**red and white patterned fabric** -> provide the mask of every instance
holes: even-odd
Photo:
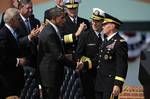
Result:
[[[136,60],[140,55],[141,51],[147,47],[148,43],[150,40],[148,42],[148,39],[146,35],[146,33],[136,32],[122,32],[121,34],[123,38],[127,41],[128,45],[128,61],[131,62]]]

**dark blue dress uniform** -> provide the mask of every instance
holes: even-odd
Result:
[[[110,99],[111,94],[113,90],[113,86],[116,85],[120,87],[121,90],[127,73],[127,68],[128,64],[127,60],[128,56],[128,49],[126,41],[117,33],[116,34],[114,33],[110,39],[107,42],[105,39],[101,46],[99,50],[98,57],[99,57],[97,71],[96,83],[95,88],[97,95],[102,94],[102,98],[98,97],[100,96],[95,96],[100,98],[96,98],[99,99]],[[106,21],[109,22],[117,24],[120,23],[114,19],[110,17]],[[107,17],[106,15],[105,18]],[[105,20],[103,21],[105,22]],[[118,24],[117,26],[119,26]]]
[[[115,36],[108,41],[103,46],[103,43],[98,54],[99,56],[98,67],[97,67],[98,69],[96,90],[101,91],[112,91],[112,87],[113,85],[117,85],[121,87],[122,87],[124,80],[126,76],[127,66],[127,53],[128,49],[127,48],[127,44],[124,39],[119,36],[119,34],[116,34]]]
[[[89,26],[89,21],[86,19],[82,18],[78,16],[76,18],[76,23],[73,22],[70,18],[68,14],[67,13],[65,17],[66,21],[64,24],[63,28],[61,28],[62,35],[64,39],[65,50],[66,54],[73,54],[73,56],[74,56],[77,45],[78,38],[75,36],[75,34],[77,31],[81,23],[84,22],[87,26],[88,29],[90,25]],[[65,3],[65,7],[68,9],[78,9],[79,4],[79,0],[65,0],[64,3]]]
[[[96,76],[96,72],[97,60],[96,54],[98,53],[98,48],[100,47],[101,43],[101,42],[98,38],[98,37],[95,32],[91,29],[90,30],[81,35],[81,39],[79,39],[79,43],[78,44],[77,50],[76,52],[79,59],[81,58],[82,61],[84,61],[84,67],[80,75],[81,77],[83,88],[83,94],[85,95],[86,99],[94,99],[94,88]]]
[[[101,14],[101,9],[97,8],[93,8],[93,13],[91,17],[91,19],[95,21],[96,19],[98,23],[96,23],[100,25],[99,26],[97,31],[94,31],[94,30],[91,25],[90,29],[88,29],[88,31],[83,32],[80,37],[78,42],[77,47],[76,54],[78,59],[80,59],[83,63],[84,61],[84,67],[81,73],[80,74],[83,87],[83,94],[85,97],[85,99],[95,99],[95,90],[94,90],[96,75],[97,72],[98,58],[96,54],[99,52],[99,47],[101,47],[101,44],[102,42],[100,30],[101,30],[101,26],[100,24],[102,24],[104,18],[103,11]]]

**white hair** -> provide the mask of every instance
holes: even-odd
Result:
[[[18,15],[19,15],[19,10],[15,8],[9,8],[5,11],[4,18],[4,22],[7,23],[8,23],[14,18]]]

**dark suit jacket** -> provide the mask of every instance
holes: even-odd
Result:
[[[28,36],[29,32],[27,30],[24,22],[23,21],[22,19],[20,22],[20,27],[17,29],[18,33],[17,31],[18,35],[17,33],[19,40],[20,44],[20,48],[22,56],[25,57],[26,57],[27,61],[27,66],[36,67],[36,63],[38,62],[36,62],[37,52],[37,46],[38,40],[37,38],[33,40],[32,41],[32,42],[29,41]],[[31,16],[30,19],[31,29],[36,28],[37,25],[41,26],[40,25],[40,21],[35,18],[33,17],[35,16]]]
[[[40,73],[42,85],[46,87],[56,87],[60,88],[61,83],[62,84],[64,68],[64,64],[68,64],[69,63],[64,57],[64,52],[62,42],[61,40],[52,26],[53,25],[48,24],[48,26],[47,24],[41,33],[40,32],[39,40],[39,44],[38,61],[39,71]],[[69,66],[72,66],[72,62],[71,65]]]
[[[150,58],[150,51],[146,50],[142,51],[140,63],[139,74],[139,80],[142,85],[150,85],[150,64],[149,66]]]
[[[18,44],[16,40],[9,30],[8,29],[8,28],[4,26],[0,31],[0,77],[2,80],[2,82],[0,81],[1,82],[3,87],[5,88],[3,89],[2,89],[5,94],[6,92],[6,95],[19,95],[22,88],[23,88],[24,82],[24,74],[22,66],[20,66],[16,67],[17,59],[19,56],[20,58],[19,53],[19,48]],[[0,89],[1,91],[1,87]]]
[[[5,12],[2,13],[2,14],[0,26],[0,29],[3,27],[5,23],[4,22],[4,16]]]
[[[127,72],[128,63],[127,61],[128,53],[127,55],[128,49],[127,44],[124,39],[120,37],[118,33],[115,35],[108,41],[104,44],[102,44],[101,49],[100,49],[98,54],[99,54],[98,68],[97,72],[96,85],[96,91],[112,91],[112,89],[114,85],[118,85],[122,90],[122,88],[124,81],[121,79],[125,79]]]
[[[63,30],[61,30],[63,38],[65,36],[63,35],[72,34],[73,34],[73,41],[74,39],[73,43],[69,44],[71,43],[67,44],[65,44],[65,52],[71,54],[74,52],[75,52],[77,46],[77,42],[78,38],[75,38],[75,34],[77,30],[80,25],[80,23],[84,22],[87,26],[89,29],[90,26],[89,21],[83,18],[79,17],[77,17],[77,24],[73,23],[71,19],[70,19],[68,15],[67,14],[65,18],[66,20],[66,21],[63,27]]]

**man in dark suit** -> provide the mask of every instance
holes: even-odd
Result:
[[[97,73],[95,89],[96,91],[96,99],[110,99],[110,97],[118,98],[117,97],[122,89],[122,87],[126,77],[128,64],[127,60],[128,56],[128,49],[126,41],[118,34],[118,30],[122,22],[116,18],[112,16],[105,13],[105,16],[103,24],[103,28],[102,33],[104,33],[104,39],[100,49],[99,48],[98,57],[98,62]]]
[[[32,1],[30,0],[20,0],[19,3],[19,7],[21,19],[19,28],[17,29],[18,31],[18,36],[21,48],[22,53],[21,51],[22,56],[26,58],[27,60],[27,62],[25,66],[23,67],[28,68],[35,70],[33,69],[36,68],[37,63],[36,59],[37,55],[37,47],[38,39],[38,35],[40,32],[39,25],[40,27],[40,21],[35,18],[34,18],[32,6]]]
[[[70,61],[65,58],[64,53],[63,41],[61,37],[60,33],[57,26],[61,26],[64,24],[65,20],[64,16],[65,16],[64,12],[62,9],[56,8],[52,8],[49,12],[50,16],[48,20],[47,19],[47,24],[44,28],[39,37],[39,45],[38,62],[39,72],[40,76],[43,94],[43,98],[46,99],[58,99],[59,97],[60,86],[61,86],[63,80],[64,70],[64,65],[67,64],[70,66],[74,66],[77,64],[72,64],[74,63]]]
[[[150,93],[149,95],[150,89],[150,67],[149,63],[150,59],[150,50],[148,49],[144,49],[146,50],[142,51],[141,56],[140,66],[139,71],[139,80],[143,87],[144,91],[144,99],[150,99]]]
[[[5,99],[7,97],[19,97],[22,89],[24,85],[24,73],[23,68],[24,67],[20,66],[25,64],[25,59],[23,58],[18,58],[20,57],[19,50],[19,44],[16,32],[16,28],[20,25],[19,23],[21,18],[20,17],[19,12],[17,9],[13,8],[8,8],[10,9],[7,9],[4,15],[4,19],[5,25],[0,31],[0,97],[1,99]]]
[[[98,61],[97,56],[98,58],[97,54],[101,45],[102,41],[101,36],[102,25],[104,18],[104,11],[98,8],[93,8],[93,13],[91,17],[92,20],[90,29],[89,29],[83,33],[81,35],[78,42],[77,47],[76,53],[77,55],[77,59],[78,59],[83,62],[84,62],[84,67],[80,75],[81,75],[83,90],[83,94],[85,97],[85,99],[95,99],[95,88],[94,90],[96,76],[97,64]]]

